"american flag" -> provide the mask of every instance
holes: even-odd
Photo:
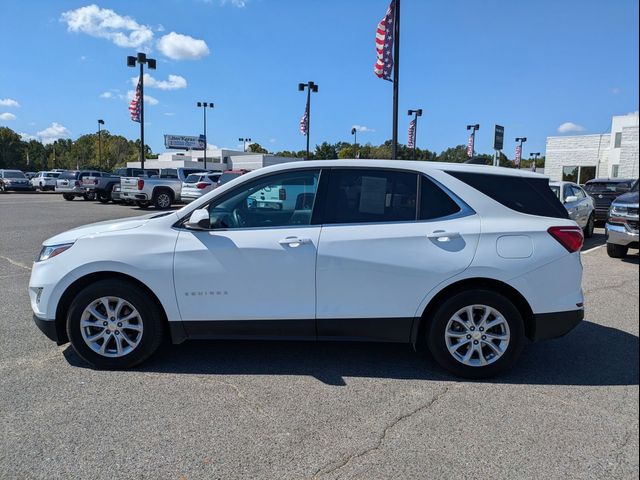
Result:
[[[392,0],[384,17],[378,24],[376,34],[376,44],[377,60],[374,68],[374,72],[376,76],[382,79],[391,81],[392,72],[394,61],[393,54],[395,19],[395,0]]]
[[[129,110],[131,117],[132,121],[140,123],[141,111],[142,104],[141,95],[141,83],[142,79],[140,78],[136,89],[134,97],[131,101],[129,105]]]
[[[467,156],[469,157],[473,157],[474,151],[474,135],[475,134],[471,133],[468,140],[467,147]]]
[[[408,148],[415,148],[415,143],[416,137],[415,139],[416,127],[416,120],[414,119],[409,123],[408,136],[408,145],[407,143]]]
[[[308,111],[306,107],[303,115],[300,121],[300,131],[302,135],[307,135],[308,127]]]
[[[515,165],[520,165],[522,153],[522,148],[519,144],[518,146],[517,144],[515,152],[515,157],[514,161]]]

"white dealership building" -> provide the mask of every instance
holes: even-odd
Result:
[[[593,178],[639,178],[639,122],[638,111],[627,115],[617,116],[612,117],[610,133],[586,135],[554,136],[547,138],[546,145],[545,173],[553,180],[565,180],[578,182],[582,184]]]

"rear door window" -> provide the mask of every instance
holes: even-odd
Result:
[[[458,179],[503,205],[511,209],[522,213],[540,216],[558,218],[568,218],[567,211],[551,189],[547,178],[523,177],[507,175],[500,175],[461,171],[447,171],[448,174]]]
[[[331,171],[324,223],[335,224],[415,221],[417,212],[417,173],[378,169],[335,169]]]

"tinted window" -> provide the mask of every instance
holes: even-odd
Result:
[[[618,189],[627,188],[631,188],[630,182],[590,182],[585,185],[585,189],[589,192],[607,191],[614,192]]]
[[[560,186],[554,185],[549,187],[551,188],[551,189],[554,194],[557,198],[560,198]]]
[[[169,179],[177,179],[178,177],[178,173],[177,169],[162,169],[160,173],[160,178]]]
[[[211,227],[215,229],[250,228],[310,225],[312,212],[320,173],[318,169],[298,172],[289,172],[261,178],[237,187],[213,202],[208,206],[210,217]]]
[[[199,181],[201,177],[201,175],[190,174],[185,180],[185,183],[195,183]]]
[[[6,171],[3,173],[3,177],[6,178],[22,179],[26,178],[24,174],[22,172],[18,171]]]
[[[413,173],[390,171],[379,169],[336,169],[331,172],[325,217],[325,223],[351,223],[411,221],[416,219],[417,175]]]
[[[477,173],[458,171],[449,171],[448,173],[505,206],[519,212],[534,215],[561,218],[568,218],[568,213],[562,204],[554,194],[549,186],[548,179],[544,178],[523,177]]]
[[[585,192],[579,187],[574,185],[572,188],[573,194],[580,200],[585,198],[586,196]]]
[[[459,206],[450,196],[431,180],[423,176],[421,180],[420,201],[419,219],[426,220],[444,217],[458,213],[461,210]]]
[[[218,181],[220,185],[222,185],[242,175],[241,173],[223,173],[220,177]]]
[[[61,179],[74,179],[78,178],[79,174],[79,172],[64,172],[58,177]]]

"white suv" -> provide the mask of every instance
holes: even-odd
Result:
[[[345,160],[297,162],[260,169],[229,182],[178,211],[95,224],[68,231],[46,241],[32,271],[29,289],[35,322],[46,335],[60,344],[70,341],[77,353],[95,367],[128,368],[150,357],[166,334],[175,344],[190,339],[237,339],[348,340],[402,342],[428,347],[436,361],[455,375],[475,378],[495,375],[513,364],[526,341],[562,336],[584,318],[580,252],[584,235],[549,188],[547,178],[524,171],[472,165],[397,161]],[[276,187],[279,204],[255,200],[272,194]]]

